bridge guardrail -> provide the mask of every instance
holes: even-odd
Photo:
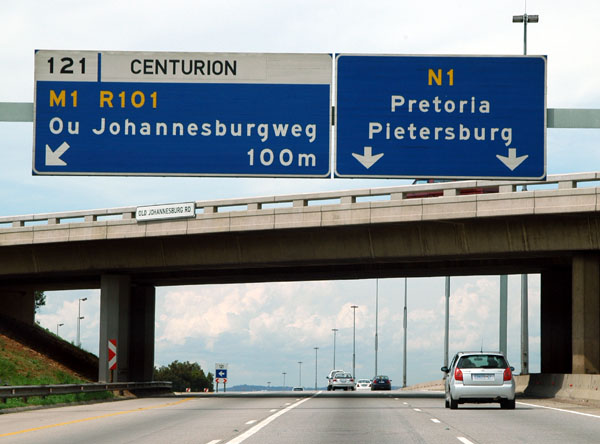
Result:
[[[523,191],[556,189],[561,190],[578,188],[579,184],[600,181],[600,172],[549,175],[546,180],[538,181],[519,180],[515,181],[495,180],[468,180],[388,187],[275,196],[254,197],[204,201],[196,201],[196,217],[218,213],[252,211],[283,208],[298,208],[319,205],[345,205],[376,198],[383,200],[401,200],[414,193],[430,193],[441,192],[443,196],[460,196],[460,191],[468,188],[495,189],[500,193],[510,193]],[[0,216],[0,230],[23,227],[102,222],[108,224],[114,223],[135,222],[136,206],[115,208],[9,216]]]
[[[5,403],[8,398],[22,398],[26,400],[29,397],[45,397],[51,395],[58,395],[107,391],[141,390],[156,389],[172,389],[172,382],[166,381],[152,381],[148,382],[96,383],[72,384],[42,385],[12,386],[0,386],[0,400]]]

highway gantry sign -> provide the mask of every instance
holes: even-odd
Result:
[[[336,58],[336,177],[479,178],[544,179],[546,174],[546,58],[541,56],[420,56],[342,55]]]
[[[35,79],[33,173],[43,175],[105,175],[325,177],[330,176],[331,103],[332,57],[328,54],[185,53],[68,51],[38,50],[35,54]]]

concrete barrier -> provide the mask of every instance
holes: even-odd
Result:
[[[592,375],[584,374],[533,374],[529,375],[520,375],[515,377],[518,393],[522,393],[527,396],[585,401],[600,401],[600,375],[596,374]]]

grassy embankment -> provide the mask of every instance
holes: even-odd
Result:
[[[0,333],[0,385],[8,385],[13,386],[24,385],[65,384],[89,382],[79,375],[65,367],[58,362]],[[44,398],[38,397],[29,397],[26,402],[20,398],[8,398],[5,403],[0,401],[0,409],[37,405],[46,405],[112,398],[113,394],[109,392],[99,392],[95,393],[81,393],[65,395],[51,395]]]

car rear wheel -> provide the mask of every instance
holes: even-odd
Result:
[[[452,399],[450,399],[450,409],[457,409],[458,407],[458,401],[456,401]]]
[[[500,405],[502,409],[515,409],[515,405],[516,403],[514,399],[512,400],[505,400],[500,402]]]

